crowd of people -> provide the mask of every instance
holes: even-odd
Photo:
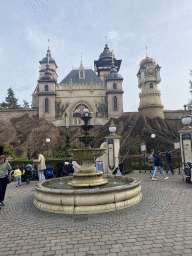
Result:
[[[154,151],[152,148],[151,153],[148,157],[148,161],[152,168],[153,169],[150,175],[153,181],[158,180],[156,179],[157,173],[159,170],[163,176],[163,178],[166,180],[170,178],[166,176],[163,167],[163,163],[161,153],[159,150],[155,156]],[[170,168],[172,174],[174,174],[174,172],[172,168],[171,161],[171,153],[169,149],[166,154],[166,158],[167,164],[168,165],[166,173],[168,173]]]
[[[7,184],[10,183],[9,175],[8,175],[12,168],[8,161],[6,159],[4,155],[1,155],[0,158],[0,208],[5,205],[4,204],[4,200]],[[53,178],[54,176],[54,170],[53,166],[49,165],[50,166],[46,166],[45,161],[45,157],[41,154],[40,150],[37,154],[38,159],[33,159],[33,162],[37,169],[39,182],[40,181],[42,181],[46,179]],[[156,155],[152,149],[151,152],[149,156],[148,157],[148,161],[151,166],[153,170],[150,174],[152,180],[154,181],[156,180],[157,172],[160,171],[163,176],[165,180],[169,179],[165,174],[165,172],[163,168],[163,163],[161,153],[159,150]],[[58,168],[59,176],[72,176],[74,169],[72,163],[66,162],[64,163],[59,163]],[[22,175],[22,173],[19,167],[20,166],[15,166],[14,171],[14,176],[16,180],[16,187],[21,186],[22,176],[25,173],[27,173],[27,168],[25,168],[25,170]],[[166,172],[167,174],[170,170],[173,175],[174,173],[171,163],[172,163],[171,154],[170,150],[168,150],[166,154],[167,166],[168,164]],[[118,167],[113,171],[113,175],[122,175],[123,173],[123,165],[121,162]],[[46,176],[44,173],[45,169],[46,171]],[[27,183],[27,179],[26,177],[26,181]],[[33,177],[33,172],[32,175]]]

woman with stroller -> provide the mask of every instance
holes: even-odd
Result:
[[[42,155],[40,151],[37,152],[38,159],[34,159],[33,162],[37,163],[37,167],[39,179],[39,181],[43,181],[45,180],[44,171],[46,169],[45,160],[44,156]]]
[[[8,170],[11,170],[12,169],[10,165],[3,154],[2,156],[1,154],[0,159],[0,210],[3,205],[4,207],[4,202],[3,202],[4,200],[6,189],[8,183],[7,180]]]

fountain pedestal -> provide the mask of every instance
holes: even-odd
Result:
[[[105,149],[96,148],[96,149],[87,148],[85,149],[78,149],[70,150],[70,153],[73,154],[73,155],[75,159],[82,160],[83,164],[82,165],[82,169],[80,169],[78,173],[76,171],[73,175],[73,179],[72,180],[68,182],[68,185],[76,187],[89,187],[107,184],[108,180],[104,178],[103,177],[103,172],[101,171],[97,171],[95,166],[93,164],[94,158],[96,158],[100,156],[104,153]]]

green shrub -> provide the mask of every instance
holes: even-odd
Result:
[[[12,158],[16,158],[15,148],[11,145],[4,145],[3,150],[3,152],[6,157],[11,156]]]

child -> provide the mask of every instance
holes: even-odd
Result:
[[[18,183],[20,187],[21,185],[21,176],[22,174],[20,170],[19,171],[19,166],[17,166],[19,165],[15,166],[14,176],[16,179],[16,187],[18,187]]]

